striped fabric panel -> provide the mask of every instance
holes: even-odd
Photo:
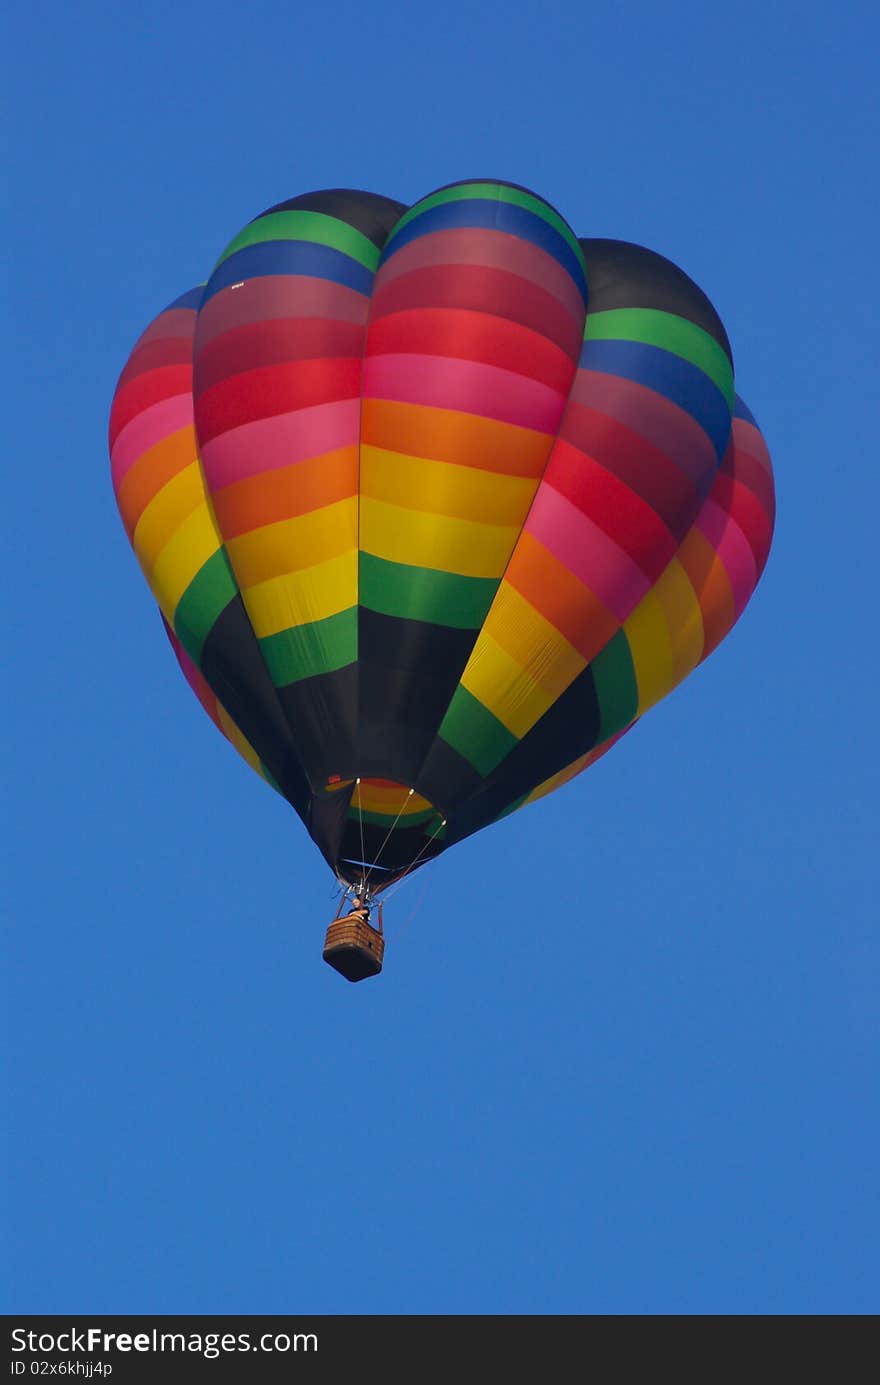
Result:
[[[161,612],[164,626],[184,676],[214,724],[252,768],[272,783],[270,773],[208,685],[197,664],[206,638],[237,591],[202,480],[193,424],[192,386],[192,344],[201,287],[180,297],[153,321],[136,343],[117,386],[110,421],[111,469],[118,507],[125,528]]]
[[[768,450],[756,424],[743,402],[737,396],[730,442],[711,489],[682,545],[659,579],[590,666],[600,712],[600,726],[595,745],[507,807],[502,816],[543,797],[590,767],[649,709],[669,693],[718,646],[735,624],[760,579],[769,555],[775,516],[775,494]]]
[[[360,459],[360,713],[372,739],[382,741],[381,724],[408,722],[413,732],[412,771],[424,755],[485,617],[528,512],[560,422],[577,364],[585,308],[582,257],[572,234],[546,204],[500,185],[478,184],[449,188],[418,203],[401,219],[388,241],[376,279],[366,343]]]
[[[440,736],[485,778],[546,713],[648,597],[675,605],[678,590],[667,570],[705,495],[730,434],[733,382],[731,359],[713,335],[682,315],[651,308],[624,307],[587,314],[578,373],[559,432],[521,536],[441,728]],[[616,686],[620,661],[616,648],[605,659]],[[487,718],[498,728],[490,750],[486,734]]]
[[[279,792],[279,787],[259,756],[225,710],[199,669],[192,660],[168,623],[163,619],[165,629],[183,676],[210,719],[223,736],[230,742],[249,766]]]
[[[365,235],[338,217],[294,207],[261,215],[227,246],[208,283],[196,333],[194,383],[196,421],[206,479],[229,560],[273,681],[278,688],[355,662],[357,655],[357,518],[359,401],[365,328],[378,249]]]
[[[673,690],[728,635],[758,583],[769,553],[775,513],[774,491],[766,446],[751,416],[739,400],[730,442],[710,492],[678,552],[652,589],[623,624],[614,658],[594,660],[593,669],[605,729],[622,730]]]
[[[192,660],[198,663],[203,643],[217,617],[238,592],[201,478],[193,421],[191,351],[200,289],[175,301],[151,326],[136,345],[118,385],[110,420],[111,469],[119,508],[126,529],[159,608]]]
[[[413,827],[436,821],[436,809],[424,798],[411,788],[389,780],[373,777],[365,777],[355,781],[341,781],[336,789],[351,789],[351,798],[348,809],[348,820],[357,824],[361,822],[388,830],[399,823],[401,827]]]

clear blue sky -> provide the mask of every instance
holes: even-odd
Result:
[[[147,7],[19,5],[6,23],[7,151],[14,169],[6,215],[5,447],[6,713],[12,776],[3,836],[9,921],[8,1312],[807,1313],[877,1311],[880,1270],[876,832],[877,198],[876,7],[870,4],[540,3],[155,3]],[[447,855],[422,880],[396,897],[383,978],[351,988],[320,961],[333,881],[295,817],[223,744],[181,679],[114,509],[105,428],[115,378],[146,321],[205,275],[228,238],[267,205],[309,189],[352,184],[409,201],[450,180],[491,175],[534,187],[583,234],[638,240],[678,261],[714,299],[733,340],[738,386],[764,429],[776,466],[780,520],[768,569],[748,612],[721,650],[586,777]]]

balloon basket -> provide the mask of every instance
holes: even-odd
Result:
[[[356,982],[379,974],[382,970],[384,951],[384,939],[382,934],[368,923],[350,918],[344,918],[333,922],[328,928],[323,949],[323,959],[350,982]]]

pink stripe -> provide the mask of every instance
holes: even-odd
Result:
[[[590,590],[597,596],[622,623],[650,588],[651,582],[629,556],[598,526],[579,509],[547,483],[541,483],[524,528],[540,542]]]
[[[117,490],[124,477],[141,455],[158,442],[185,427],[193,427],[193,405],[191,393],[173,396],[151,406],[133,418],[120,432],[111,453],[111,470],[114,486]]]
[[[367,357],[364,364],[364,397],[456,410],[513,424],[549,434],[556,434],[566,401],[564,396],[546,385],[505,369],[476,362],[405,353]]]
[[[736,620],[742,612],[756,587],[758,577],[753,550],[741,528],[727,512],[709,498],[704,503],[695,525],[715,549],[726,570],[732,588]]]
[[[639,384],[614,375],[579,368],[570,394],[572,400],[604,413],[643,437],[667,456],[702,490],[718,467],[718,459],[711,441],[694,418],[662,395]]]
[[[434,232],[416,239],[392,254],[379,270],[376,279],[377,289],[403,274],[422,268],[451,264],[473,265],[504,270],[518,275],[539,286],[559,300],[579,323],[583,323],[585,316],[584,302],[578,287],[557,260],[532,243],[500,231],[462,228]]]
[[[348,445],[357,444],[359,435],[360,401],[356,398],[335,401],[249,422],[219,435],[202,446],[201,454],[208,487],[212,494],[241,479],[288,466]]]
[[[369,309],[369,299],[351,288],[322,279],[296,275],[261,276],[245,281],[240,288],[227,287],[208,300],[199,312],[195,351],[221,333],[241,325],[278,318],[315,317],[350,322],[365,325]]]

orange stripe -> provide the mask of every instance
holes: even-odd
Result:
[[[457,411],[385,400],[365,399],[362,405],[361,439],[363,443],[411,456],[453,463],[514,476],[541,477],[553,439],[547,434],[499,421]]]
[[[197,451],[193,427],[188,426],[165,437],[144,452],[125,474],[118,490],[117,503],[130,538],[141,515],[148,504],[171,479],[196,459]]]
[[[698,598],[702,614],[704,631],[704,644],[701,658],[705,659],[717,646],[733,626],[735,619],[735,609],[732,588],[724,566],[712,546],[702,533],[695,527],[687,535],[680,548],[677,556]]]
[[[212,500],[219,527],[225,539],[231,539],[275,522],[311,512],[356,494],[358,487],[358,448],[354,444],[278,469],[274,469],[245,478],[214,493]]]
[[[618,622],[597,597],[535,538],[527,532],[522,532],[504,578],[589,662],[617,632]]]

